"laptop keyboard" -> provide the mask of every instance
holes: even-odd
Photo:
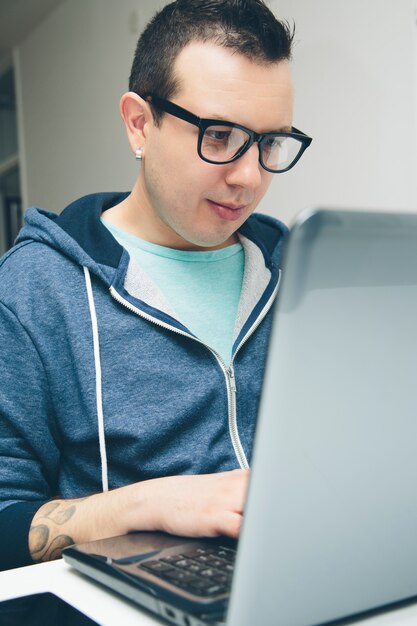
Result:
[[[230,591],[236,553],[233,549],[222,547],[199,547],[191,549],[180,554],[163,556],[157,559],[149,560],[138,565],[138,567],[184,590],[196,595],[205,597],[216,596]]]

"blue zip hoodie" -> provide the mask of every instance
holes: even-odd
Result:
[[[28,534],[32,517],[42,504],[52,498],[74,498],[152,478],[180,474],[210,473],[249,466],[271,321],[271,309],[278,287],[283,243],[287,228],[275,219],[255,213],[237,232],[245,252],[245,268],[231,363],[227,363],[174,318],[162,293],[100,222],[101,212],[122,201],[128,194],[105,193],[87,196],[70,205],[60,215],[33,208],[26,212],[25,224],[14,247],[0,260],[0,567],[7,568],[32,563],[28,549]]]

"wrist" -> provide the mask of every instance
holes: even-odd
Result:
[[[160,522],[158,519],[158,504],[161,504],[161,500],[159,486],[162,479],[152,479],[126,486],[121,489],[121,505],[123,512],[121,516],[124,526],[123,534],[139,530],[156,530],[160,529]]]

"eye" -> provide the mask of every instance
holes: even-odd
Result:
[[[205,131],[205,136],[210,139],[216,141],[221,141],[223,142],[228,141],[229,138],[231,133],[231,130],[227,129],[218,129],[210,127]]]
[[[263,145],[267,149],[271,150],[275,148],[280,148],[283,144],[285,140],[285,137],[275,136],[269,136],[264,140]]]
[[[235,156],[242,148],[249,139],[249,136],[243,131],[235,127],[220,125],[212,125],[206,129],[201,142],[201,151],[204,157],[215,162],[226,162]]]

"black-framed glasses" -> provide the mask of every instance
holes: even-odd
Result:
[[[196,126],[199,130],[197,149],[200,158],[209,163],[218,164],[225,164],[234,161],[240,157],[256,142],[258,143],[260,164],[266,170],[273,173],[280,173],[288,171],[295,165],[312,141],[310,137],[293,127],[291,132],[271,132],[259,134],[252,130],[238,124],[222,120],[202,118],[179,106],[152,93],[148,92],[140,96],[158,109]]]

